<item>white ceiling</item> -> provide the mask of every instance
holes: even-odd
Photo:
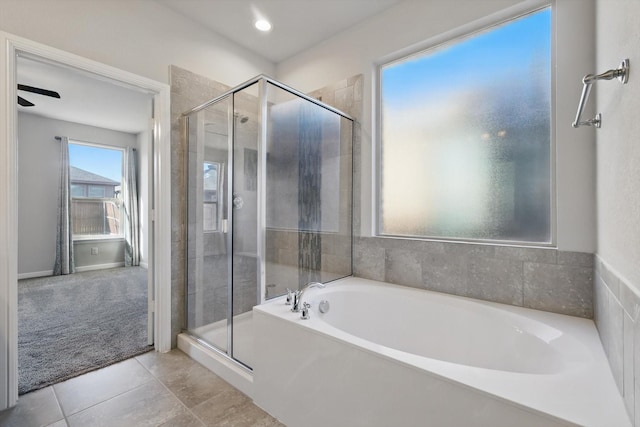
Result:
[[[159,3],[246,48],[276,63],[285,59],[351,27],[402,0],[154,0]],[[62,96],[58,99],[19,90],[17,94],[36,105],[32,107],[17,106],[19,111],[72,122],[131,133],[141,132],[149,126],[151,95],[115,83],[85,72],[58,65],[41,62],[21,56],[18,60],[17,81],[21,84],[56,91]],[[256,18],[268,18],[274,27],[269,33],[261,33],[252,26]]]
[[[156,0],[156,1],[198,23],[248,49],[276,63],[280,62],[338,33],[343,31],[391,6],[401,0]],[[271,32],[263,33],[255,29],[253,25],[258,18],[268,19],[273,26]]]
[[[17,83],[54,91],[60,93],[60,99],[19,90],[18,95],[36,105],[32,107],[18,106],[18,111],[46,117],[131,133],[138,133],[148,128],[151,115],[151,95],[86,72],[54,64],[37,61],[19,56],[17,63]]]

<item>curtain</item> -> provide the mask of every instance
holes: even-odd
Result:
[[[68,137],[60,137],[60,176],[58,202],[57,219],[56,254],[53,275],[67,275],[75,272],[72,232],[71,205],[70,176],[69,154],[68,141]]]
[[[123,196],[125,224],[124,231],[126,244],[125,249],[125,266],[136,266],[140,265],[139,245],[138,197],[137,184],[137,158],[136,149],[128,148],[126,157],[127,161],[125,176],[125,182],[123,188]]]

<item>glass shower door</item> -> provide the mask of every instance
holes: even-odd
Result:
[[[233,252],[232,323],[232,357],[248,367],[252,367],[253,349],[253,335],[252,308],[260,302],[258,291],[260,287],[259,276],[260,266],[259,235],[258,230],[260,226],[259,187],[258,169],[262,167],[259,163],[259,132],[260,126],[259,111],[258,82],[233,94],[234,109],[233,128],[233,189],[232,230]]]
[[[229,352],[228,318],[231,269],[231,243],[228,231],[228,189],[230,133],[230,120],[232,109],[232,98],[228,97],[190,116],[187,122],[188,140],[188,197],[187,278],[187,330],[205,342],[226,353]]]
[[[202,341],[216,348],[247,367],[251,367],[253,339],[252,326],[252,309],[259,301],[258,204],[258,98],[251,87],[230,95],[188,116],[188,204],[187,330]]]

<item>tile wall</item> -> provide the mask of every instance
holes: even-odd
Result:
[[[588,318],[593,316],[592,302],[593,282],[593,254],[561,251],[550,248],[529,248],[373,237],[358,237],[354,245],[354,274],[360,277],[441,292],[530,308]]]
[[[616,383],[623,397],[627,411],[635,426],[640,426],[640,320],[638,316],[640,309],[640,297],[634,289],[637,289],[618,274],[600,257],[595,257],[594,304],[594,319]]]

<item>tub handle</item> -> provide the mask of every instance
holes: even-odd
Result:
[[[291,289],[287,288],[287,290],[286,288],[287,294],[285,302],[285,305],[291,305],[292,300],[293,296],[293,293]]]
[[[301,319],[306,320],[310,319],[309,310],[311,306],[312,305],[304,301],[303,306],[301,312]]]

